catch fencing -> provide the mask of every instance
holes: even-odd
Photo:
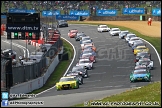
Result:
[[[58,39],[50,48],[49,50],[42,55],[42,59],[39,62],[31,64],[32,65],[28,65],[16,66],[12,68],[13,78],[13,85],[15,85],[25,82],[35,79],[42,76],[46,71],[45,70],[49,65],[50,63],[46,61],[48,61],[52,62],[52,61],[54,58],[60,51],[63,45],[63,41],[60,39]]]
[[[6,71],[6,66],[7,60],[2,58],[1,59],[1,91],[5,91],[6,89],[6,72],[5,69]]]

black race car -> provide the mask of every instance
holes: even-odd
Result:
[[[57,28],[64,27],[68,27],[68,23],[64,20],[58,20],[57,23]]]
[[[75,66],[73,67],[71,72],[74,72],[80,74],[83,78],[87,78],[88,77],[88,73],[87,68],[86,70],[84,66]]]
[[[86,35],[82,32],[81,32],[77,33],[77,35],[75,36],[75,40],[78,41],[80,41],[81,37],[85,37]]]

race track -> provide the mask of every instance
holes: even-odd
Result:
[[[130,83],[129,77],[130,73],[134,68],[135,65],[134,60],[134,56],[132,51],[130,47],[128,47],[128,46],[124,40],[118,38],[118,36],[112,37],[107,32],[103,33],[98,33],[97,30],[97,26],[85,25],[69,25],[69,27],[65,28],[60,28],[59,30],[61,31],[62,37],[66,38],[68,40],[74,45],[77,52],[76,53],[76,57],[72,65],[73,67],[78,61],[78,60],[80,53],[80,44],[73,39],[68,38],[67,34],[70,29],[78,29],[78,31],[83,32],[87,35],[89,35],[93,40],[95,47],[96,45],[97,51],[97,63],[94,63],[94,69],[89,71],[88,71],[90,76],[89,78],[85,78],[84,80],[84,84],[79,87],[81,88],[77,89],[69,90],[56,91],[56,89],[55,88],[41,94],[36,97],[38,98],[28,100],[43,100],[46,102],[50,103],[50,105],[46,104],[45,106],[69,106],[74,105],[80,102],[81,103],[85,100],[89,99],[88,94],[91,93],[89,92],[94,93],[91,97],[91,99],[95,99],[95,95],[96,97],[98,93],[93,91],[103,91],[103,92],[107,91],[107,94],[116,94],[114,93],[110,93],[106,90],[112,91],[111,90],[115,92],[115,91],[119,90],[123,91],[127,88],[138,87],[145,85],[146,85],[150,82],[144,82]],[[157,81],[161,81],[161,66],[160,66],[158,58],[154,50],[150,45],[146,43],[146,45],[150,50],[152,58],[154,62],[154,70],[151,71],[152,77],[152,82]],[[73,96],[74,92],[75,94],[75,99],[70,100],[69,98],[66,98],[66,96]],[[55,101],[55,99],[65,102],[67,104],[53,102]],[[85,96],[80,97],[80,93],[84,93],[88,95]],[[56,95],[60,95],[64,97],[65,98],[60,98]],[[57,96],[57,98],[55,97],[53,96]],[[72,66],[70,69],[71,70]]]
[[[12,40],[13,45],[12,43],[12,49],[17,52],[17,57],[16,58],[18,61],[18,57],[21,56],[19,55],[24,56],[24,53],[26,56],[26,48],[25,50],[26,46],[26,42],[23,40]],[[7,49],[11,49],[11,44],[10,46],[11,40],[7,40],[5,36],[1,36],[1,48],[2,50]],[[27,45],[27,50],[28,48],[27,54],[29,50],[29,54],[31,54],[31,52],[35,51],[35,46],[29,45]],[[25,48],[22,48],[23,47]]]

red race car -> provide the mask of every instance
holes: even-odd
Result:
[[[68,35],[70,38],[74,38],[78,32],[78,30],[76,29],[72,29],[71,31],[70,29]]]
[[[95,63],[96,61],[95,56],[89,53],[85,53],[87,54],[83,54],[80,58],[81,59],[85,58],[89,58],[90,61]]]

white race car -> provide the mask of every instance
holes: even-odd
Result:
[[[119,34],[119,38],[121,39],[125,39],[123,38],[130,32],[127,30],[123,31],[122,30]]]
[[[140,58],[138,62],[136,62],[136,66],[141,65],[146,65],[148,69],[153,69],[153,61],[149,60],[151,59],[146,58],[142,58],[141,60]]]
[[[93,44],[92,40],[84,40],[86,41],[81,41],[80,44],[82,49],[86,44]]]
[[[128,45],[131,46],[133,45],[135,41],[142,42],[140,43],[144,42],[138,37],[133,37],[128,41]]]
[[[97,31],[100,32],[109,32],[110,30],[110,28],[106,25],[98,25]]]
[[[77,62],[76,66],[84,66],[86,68],[84,69],[88,69],[91,70],[93,67],[93,62],[92,62],[88,59],[80,59],[78,63]]]
[[[126,35],[125,40],[127,42],[133,37],[137,37],[135,34],[131,33],[130,33]]]
[[[118,28],[111,28],[110,33],[111,37],[112,36],[120,35],[118,34],[122,31]]]

